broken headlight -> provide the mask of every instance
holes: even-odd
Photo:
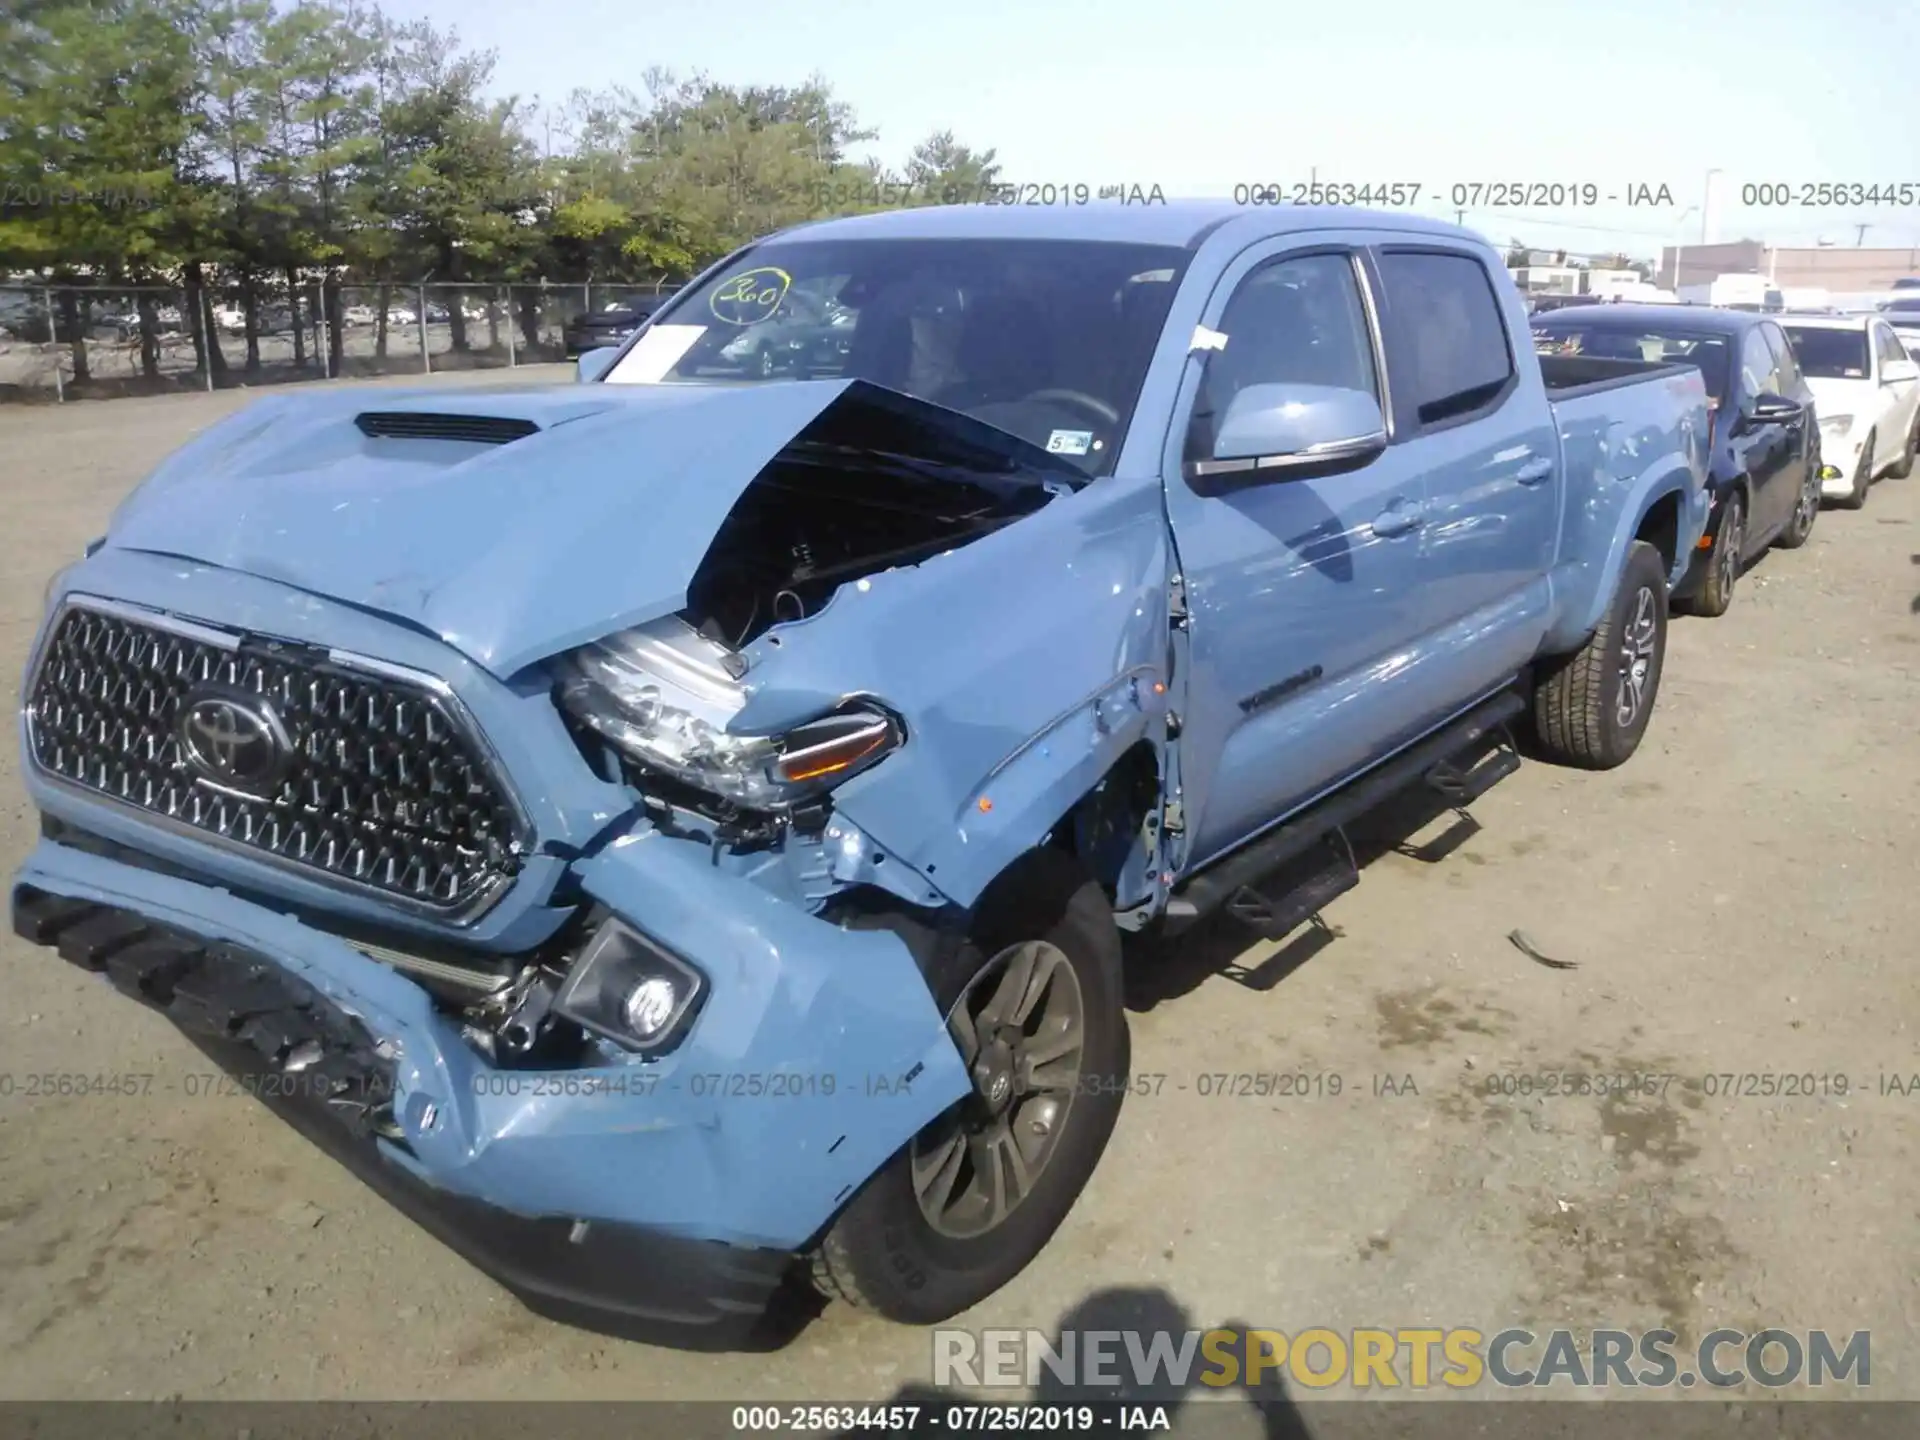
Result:
[[[674,616],[620,633],[573,651],[562,660],[558,698],[565,711],[635,762],[746,808],[769,811],[821,792],[873,764],[900,744],[904,735],[893,717],[873,706],[855,704],[775,736],[735,735],[726,727],[745,705],[746,694],[737,681],[738,656]]]

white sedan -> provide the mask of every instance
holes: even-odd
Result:
[[[1781,320],[1814,401],[1821,434],[1822,493],[1851,509],[1864,505],[1870,485],[1884,473],[1901,478],[1912,472],[1917,438],[1916,414],[1920,409],[1920,365],[1911,358],[1891,327],[1878,315],[1787,317]]]

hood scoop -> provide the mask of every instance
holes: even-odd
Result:
[[[540,427],[530,420],[508,417],[411,411],[369,411],[357,415],[355,424],[363,434],[371,438],[453,441],[476,444],[501,445],[539,433]]]

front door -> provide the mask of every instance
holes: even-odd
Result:
[[[1398,726],[1401,697],[1394,676],[1425,624],[1417,584],[1425,489],[1416,448],[1396,444],[1360,467],[1315,477],[1274,479],[1203,497],[1186,483],[1185,461],[1212,455],[1213,424],[1241,387],[1277,383],[1335,385],[1384,398],[1374,301],[1358,255],[1364,241],[1334,233],[1303,247],[1298,237],[1253,246],[1224,273],[1202,316],[1217,338],[1189,355],[1163,460],[1168,508],[1191,618],[1182,751],[1190,867],[1225,851],[1374,758]]]
[[[1778,359],[1767,341],[1762,324],[1747,329],[1740,348],[1738,399],[1741,412],[1736,421],[1734,447],[1751,492],[1746,527],[1749,552],[1753,541],[1773,529],[1782,510],[1782,491],[1789,492],[1785,508],[1789,511],[1798,491],[1790,472],[1793,455],[1788,426],[1780,421],[1761,421],[1752,413],[1759,396],[1779,394]]]

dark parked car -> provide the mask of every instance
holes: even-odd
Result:
[[[1600,301],[1589,295],[1572,295],[1542,294],[1529,297],[1527,302],[1529,314],[1537,315],[1568,308],[1613,302]]]
[[[1819,432],[1813,397],[1780,324],[1768,316],[1719,308],[1613,304],[1563,309],[1531,323],[1537,349],[1543,353],[1585,357],[1603,366],[1608,362],[1660,359],[1690,363],[1701,371],[1710,399],[1710,518],[1692,567],[1674,597],[1693,613],[1717,617],[1728,609],[1743,566],[1773,544],[1792,549],[1806,542],[1819,511],[1821,491]]]
[[[804,379],[838,375],[846,364],[855,322],[854,312],[836,304],[797,294],[790,294],[778,312],[767,320],[743,327],[740,337],[721,349],[718,357],[723,364],[736,366],[759,378],[781,375]]]
[[[593,349],[621,344],[664,305],[671,295],[639,297],[618,302],[601,310],[585,312],[568,322],[563,331],[566,357],[573,358]]]

